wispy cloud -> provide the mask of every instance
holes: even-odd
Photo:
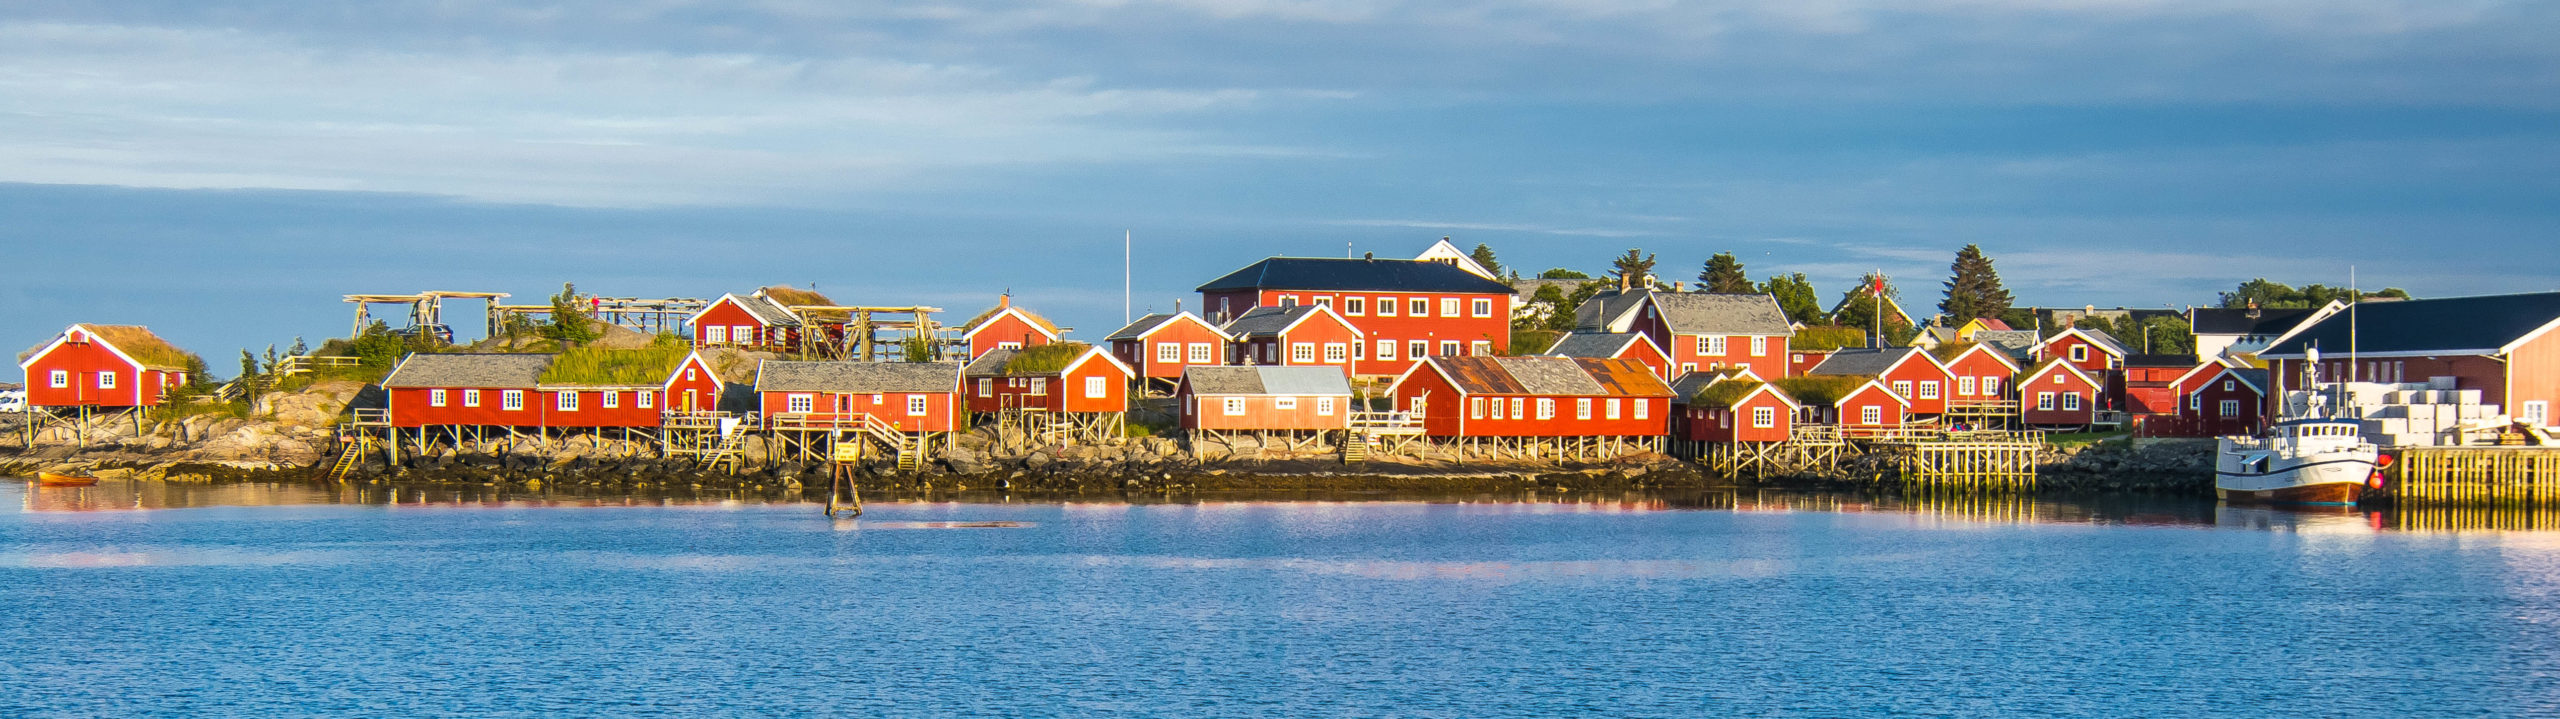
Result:
[[[1595,228],[1557,227],[1529,224],[1389,219],[1346,219],[1326,221],[1322,224],[1342,226],[1411,228],[1435,230],[1499,232],[1610,238],[1619,238],[1659,236],[1663,233],[1655,231]]]

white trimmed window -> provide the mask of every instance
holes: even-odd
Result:
[[[1896,396],[1907,397],[1913,397],[1913,383],[1907,380],[1898,380],[1891,383],[1891,389]]]
[[[1313,301],[1316,306],[1330,308],[1334,306],[1334,298],[1331,296],[1318,296],[1313,298]]]
[[[1725,356],[1728,352],[1728,337],[1720,335],[1701,336],[1701,345],[1700,354],[1714,356]]]
[[[704,343],[709,344],[724,344],[728,342],[728,335],[726,326],[713,325],[704,327]]]
[[[993,382],[992,378],[980,378],[977,382],[978,397],[993,397]]]
[[[2081,396],[2076,393],[2062,393],[2060,397],[2062,409],[2065,411],[2078,411],[2081,407]]]
[[[49,374],[49,386],[53,388],[68,388],[70,385],[70,373],[65,370],[52,370]]]
[[[520,411],[524,409],[524,396],[522,390],[503,390],[501,401],[501,410],[506,411]]]
[[[922,416],[929,413],[929,398],[925,395],[909,395],[906,399],[906,414],[910,416]]]
[[[1505,412],[1506,402],[1501,398],[1492,398],[1490,405],[1490,419],[1498,420],[1505,419]]]
[[[1528,416],[1524,411],[1524,398],[1515,397],[1510,400],[1510,414],[1513,419],[1524,419]]]
[[[1861,408],[1860,415],[1861,423],[1867,425],[1882,425],[1882,407],[1874,405],[1869,405]]]
[[[1484,419],[1486,400],[1482,397],[1473,397],[1469,399],[1469,419]]]
[[[1976,378],[1969,376],[1965,376],[1957,378],[1957,394],[1960,396],[1973,396],[1976,392]]]
[[[1576,420],[1588,420],[1592,418],[1592,400],[1589,398],[1577,398],[1576,403]]]
[[[1417,298],[1409,299],[1408,306],[1408,315],[1414,317],[1430,317],[1430,302],[1428,298]],[[1454,315],[1454,305],[1452,305],[1450,314]]]
[[[1349,297],[1344,300],[1343,312],[1348,316],[1364,316],[1367,303],[1364,297]]]
[[[1316,407],[1318,416],[1334,416],[1337,410],[1336,399],[1331,397],[1321,397],[1317,399]]]
[[[1383,361],[1391,361],[1397,359],[1397,351],[1396,341],[1392,340],[1382,339],[1376,341],[1376,359]]]
[[[641,391],[635,392],[636,406],[641,409],[653,409],[655,406],[655,401],[656,393],[652,391]]]
[[[1622,401],[1616,397],[1606,400],[1604,407],[1604,418],[1610,420],[1616,420],[1621,418]]]
[[[1471,342],[1469,349],[1469,354],[1476,356],[1488,356],[1492,355],[1492,343],[1488,340],[1479,340]]]
[[[1098,399],[1107,397],[1107,378],[1099,376],[1085,378],[1085,397]]]
[[[446,389],[431,389],[429,393],[429,405],[432,407],[443,407],[447,406],[448,397]]]
[[[1430,346],[1427,340],[1411,340],[1408,344],[1408,356],[1413,359],[1420,359],[1429,355]]]
[[[1408,412],[1414,416],[1418,417],[1425,416],[1426,402],[1426,398],[1422,397],[1414,397],[1408,400]]]
[[[1323,353],[1324,361],[1328,363],[1343,363],[1349,359],[1349,346],[1345,343],[1325,343]]]
[[[1029,386],[1029,390],[1028,394],[1035,396],[1046,396],[1048,393],[1048,379],[1044,377],[1035,377],[1028,380]]]
[[[2201,402],[2202,400],[2201,393],[2193,393],[2188,395],[2188,408],[2197,411],[2201,412]]]
[[[1461,308],[1461,298],[1441,298],[1439,302],[1439,313],[1441,317],[1459,317]]]
[[[1398,315],[1398,306],[1396,298],[1390,297],[1377,297],[1377,315],[1383,317],[1392,317]]]
[[[2054,410],[2055,406],[2054,393],[2048,392],[2039,392],[2036,396],[2036,409],[2046,411]]]
[[[578,392],[572,391],[555,392],[555,408],[559,411],[578,411]]]
[[[1244,398],[1224,398],[1223,407],[1226,416],[1242,416],[1246,414],[1246,403]]]
[[[1297,407],[1297,397],[1276,397],[1273,401],[1273,406],[1275,410],[1286,411],[1294,411]]]
[[[1918,397],[1922,399],[1939,399],[1941,392],[1941,387],[1939,381],[1931,380],[1929,381],[1921,381],[1918,385]]]
[[[1353,341],[1351,345],[1352,358],[1355,360],[1364,360],[1368,359],[1368,351],[1369,345],[1364,342]]]
[[[2075,344],[2070,349],[2069,354],[2071,362],[2085,362],[2088,358],[2088,347],[2085,345],[2079,345]]]
[[[1773,407],[1757,407],[1752,409],[1752,427],[1765,429],[1774,427],[1776,414]]]
[[[1291,343],[1291,361],[1301,363],[1310,363],[1315,361],[1316,355],[1316,347],[1314,343]]]
[[[1278,295],[1276,301],[1277,306],[1285,308],[1297,306],[1298,302],[1295,295]]]
[[[786,411],[792,413],[807,413],[812,411],[814,404],[814,396],[806,394],[795,394],[786,396]]]
[[[2222,390],[2226,392],[2236,391],[2235,381],[2231,380],[2224,380],[2222,383]]]
[[[1213,343],[1189,343],[1188,348],[1188,362],[1197,364],[1213,362],[1214,353]]]
[[[2062,384],[2065,382],[2065,378],[2062,374],[2057,372],[2053,376],[2053,384]]]
[[[1633,415],[1634,419],[1641,420],[1649,419],[1649,410],[1650,400],[1642,399],[1633,400]]]
[[[2219,417],[2225,418],[2238,417],[2241,413],[2241,403],[2237,400],[2223,400],[2219,402],[2218,413]]]
[[[97,374],[97,387],[100,389],[114,389],[116,386],[117,373],[110,371],[108,372],[101,372]]]
[[[2548,426],[2549,420],[2548,402],[2544,400],[2533,400],[2521,403],[2521,408],[2519,418],[2527,422],[2540,426]]]
[[[600,393],[600,401],[599,405],[601,408],[612,409],[619,407],[619,391],[608,390]]]
[[[2001,393],[2001,389],[2003,381],[2000,377],[1983,377],[1980,384],[1981,390],[1981,394],[1985,396],[1997,396]]]
[[[1176,363],[1181,360],[1183,348],[1181,343],[1166,342],[1156,344],[1156,361],[1162,363]]]
[[[1754,336],[1750,338],[1750,356],[1757,357],[1765,356],[1767,349],[1768,337],[1764,336]]]
[[[1440,356],[1459,356],[1462,349],[1462,343],[1458,341],[1450,340],[1440,342]]]
[[[464,407],[479,407],[481,402],[481,395],[480,390],[474,389],[464,389],[462,399]]]
[[[1555,400],[1548,398],[1541,398],[1537,400],[1537,418],[1541,420],[1549,420],[1555,418]]]
[[[1479,298],[1471,300],[1471,313],[1473,317],[1482,318],[1488,318],[1493,316],[1493,301],[1488,298]]]
[[[1004,341],[997,344],[997,349],[1018,350],[1023,348],[1023,344],[1018,341]]]

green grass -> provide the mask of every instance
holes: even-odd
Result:
[[[606,349],[591,347],[571,348],[557,355],[537,380],[542,384],[609,386],[653,386],[664,382],[691,351],[681,344],[656,343],[649,347],[636,349]]]
[[[1801,376],[1773,380],[1774,385],[1801,404],[1828,406],[1834,404],[1866,383],[1868,378],[1848,376]]]
[[[1060,343],[1023,348],[1006,364],[1004,370],[1007,374],[1023,375],[1028,374],[1052,374],[1064,370],[1070,362],[1090,349],[1089,345],[1078,343]]]
[[[1694,398],[1694,403],[1700,406],[1715,407],[1729,407],[1764,384],[1747,380],[1727,380],[1715,383],[1699,391]]]
[[[2112,430],[2114,431],[2092,432],[2058,433],[2046,435],[2047,443],[2058,446],[2075,446],[2101,444],[2118,440],[2130,440],[2130,432],[2126,430]]]
[[[1832,351],[1844,348],[1865,347],[1868,343],[1868,333],[1862,329],[1846,327],[1826,327],[1819,326],[1800,329],[1787,341],[1789,350],[1814,351]]]

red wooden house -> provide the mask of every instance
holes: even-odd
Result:
[[[390,426],[401,428],[474,426],[555,429],[637,428],[659,426],[666,411],[711,411],[717,408],[725,385],[699,353],[672,354],[662,350],[581,348],[562,354],[413,354],[405,357],[383,381]]]
[[[2266,405],[2267,370],[2235,367],[2218,360],[2207,360],[2171,382],[2176,410],[2174,414],[2144,418],[2143,427],[2145,436],[2205,437],[2254,434],[2264,426],[2263,416]]]
[[[2074,328],[2065,329],[2033,346],[2031,353],[2037,362],[2060,359],[2070,363],[2092,378],[2104,377],[2106,373],[2123,368],[2123,361],[2131,353],[2123,344],[2103,331]]]
[[[1102,349],[1079,343],[1063,343],[1031,348],[993,350],[968,363],[962,371],[969,387],[968,410],[977,413],[993,413],[1015,409],[1067,413],[1125,413],[1132,370]]]
[[[721,400],[728,386],[699,352],[688,354],[675,371],[671,372],[661,388],[664,412],[698,412],[721,411]]]
[[[2006,352],[1991,344],[1975,343],[1963,348],[1943,364],[1952,381],[1952,391],[1946,396],[1949,406],[1991,404],[2011,400],[2009,383],[2014,380],[2022,369]]]
[[[538,389],[544,370],[549,366],[554,355],[529,353],[479,354],[413,353],[403,358],[380,384],[386,392],[385,408],[392,428],[479,426],[533,428],[561,426],[552,411],[553,404]],[[564,421],[578,422],[574,416]]]
[[[746,296],[725,294],[691,316],[688,323],[696,346],[727,346],[769,351],[797,351],[805,331],[800,316],[762,290]]]
[[[1187,368],[1174,393],[1183,430],[1197,432],[1270,432],[1293,433],[1347,430],[1355,405],[1345,368],[1338,366],[1275,367],[1271,366],[1231,367],[1194,366]]]
[[[1221,330],[1232,339],[1230,364],[1281,366],[1329,365],[1344,367],[1346,372],[1356,373],[1353,355],[1364,339],[1358,328],[1333,309],[1320,305],[1295,305],[1284,307],[1266,307],[1254,309],[1226,324]]]
[[[898,363],[873,363],[842,361],[765,361],[759,365],[755,388],[769,429],[800,429],[839,425],[860,425],[873,418],[909,436],[956,432],[962,427],[960,362]]]
[[[1787,376],[1804,376],[1816,366],[1829,358],[1830,354],[1837,350],[1790,350]]]
[[[1552,356],[1603,359],[1627,359],[1641,362],[1654,371],[1657,376],[1669,380],[1672,376],[1670,358],[1645,335],[1637,333],[1597,333],[1576,332],[1563,335],[1545,354]]]
[[[1650,290],[1603,291],[1577,310],[1577,332],[1613,333],[1630,332],[1646,335],[1665,353],[1671,366],[1670,376],[1729,367],[1746,367],[1762,377],[1789,377],[1790,353],[1787,345],[1794,328],[1770,295],[1741,293],[1665,292]]]
[[[2311,321],[2280,338],[2257,355],[2270,369],[2269,403],[2277,401],[2285,391],[2305,389],[2305,364],[2317,350],[2320,382],[2354,381],[2428,384],[2436,389],[2479,390],[2482,404],[2498,406],[2515,420],[2548,427],[2553,423],[2552,405],[2560,402],[2560,331],[2560,292],[2362,303]]]
[[[1954,383],[1949,371],[1925,350],[1913,347],[1845,349],[1835,352],[1804,376],[1840,376],[1873,378],[1905,401],[1904,409],[1914,415],[1937,415],[1946,412],[1948,391]]]
[[[1062,335],[1061,329],[1047,319],[1011,304],[1010,295],[1000,295],[999,305],[981,313],[963,326],[963,338],[969,346],[968,357],[973,360],[990,351],[1001,348],[1019,349],[1059,342]]]
[[[158,406],[168,392],[188,382],[187,367],[191,356],[140,326],[73,324],[47,343],[29,351],[19,363],[26,379],[27,404],[30,408],[61,407],[132,408]]]
[[[1426,435],[1437,437],[1662,437],[1668,434],[1672,389],[1636,360],[1534,356],[1530,357],[1430,357],[1397,379],[1388,391],[1399,409],[1419,415]]]
[[[1490,355],[1509,347],[1513,289],[1505,283],[1471,271],[1462,263],[1421,259],[1410,260],[1270,257],[1199,286],[1206,317],[1214,322],[1232,322],[1259,308],[1309,306],[1330,307],[1357,329],[1364,342],[1349,353],[1351,372],[1363,376],[1396,376],[1424,356]]]
[[[2125,358],[2121,369],[2111,377],[2111,385],[2106,393],[2111,401],[2102,404],[2124,411],[2135,417],[2178,415],[2179,394],[2173,384],[2197,366],[2197,358],[2192,355],[2134,354]]]
[[[2058,357],[2046,361],[2027,374],[2017,385],[2021,406],[2021,423],[2033,427],[2062,428],[2084,428],[2095,424],[2098,400],[2104,388],[2102,382],[2066,359]]]
[[[1168,392],[1190,366],[1220,366],[1228,355],[1227,345],[1232,339],[1216,326],[1188,311],[1169,314],[1150,314],[1114,332],[1106,338],[1114,356],[1134,370],[1138,376],[1163,385]]]
[[[1839,428],[1844,436],[1871,436],[1889,434],[1908,426],[1912,414],[1911,403],[1878,380],[1870,379],[1839,397],[1832,405],[1832,420]]]
[[[1776,442],[1790,440],[1793,425],[1802,408],[1798,402],[1774,385],[1763,382],[1747,372],[1728,371],[1721,373],[1694,373],[1673,384],[1679,395],[1675,398],[1673,430],[1675,438],[1692,443]]]

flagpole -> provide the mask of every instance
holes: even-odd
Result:
[[[1131,230],[1124,230],[1124,326],[1135,319],[1131,316],[1133,301],[1131,270],[1132,240],[1133,234]]]

